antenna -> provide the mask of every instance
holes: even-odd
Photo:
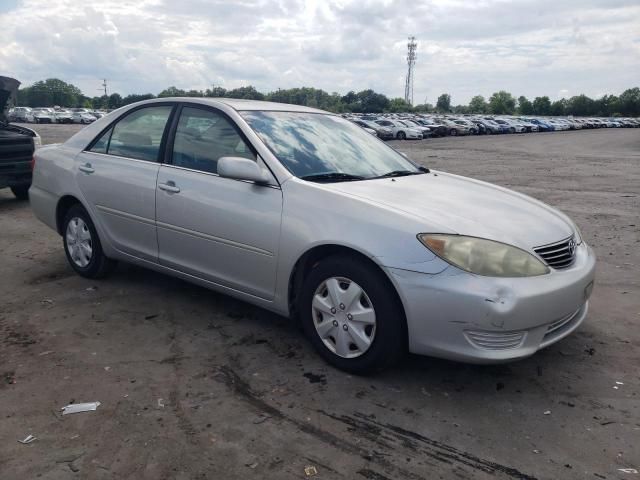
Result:
[[[407,58],[407,63],[408,67],[405,85],[405,100],[408,104],[413,105],[413,85],[414,69],[417,56],[416,52],[417,50],[417,43],[415,40],[415,36],[409,36],[407,45],[408,49]]]

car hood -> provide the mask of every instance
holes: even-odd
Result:
[[[564,214],[541,202],[522,194],[484,182],[442,172],[427,174],[395,178],[325,184],[329,189],[406,213],[424,221],[426,231],[415,233],[453,233],[490,239],[517,246],[526,250],[565,239],[575,232],[571,222]]]
[[[20,82],[15,79],[8,77],[0,76],[0,122],[7,123],[7,114],[9,101],[11,98],[15,98]]]

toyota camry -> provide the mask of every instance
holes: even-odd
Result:
[[[232,296],[299,321],[314,347],[326,361],[344,370],[360,373],[387,366],[407,352],[477,363],[499,362],[524,358],[572,333],[585,319],[594,278],[595,258],[576,225],[562,212],[525,195],[473,179],[429,169],[414,162],[348,120],[323,111],[299,106],[244,100],[196,98],[162,98],[129,105],[99,119],[62,144],[44,147],[35,153],[31,203],[37,217],[61,235],[64,252],[72,269],[88,278],[105,277],[118,261],[137,264]]]

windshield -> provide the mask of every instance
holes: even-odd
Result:
[[[422,173],[416,166],[397,152],[352,123],[334,115],[299,112],[277,112],[245,111],[240,113],[271,151],[288,170],[298,177],[304,177],[339,173],[363,179],[378,177],[393,172],[404,171],[414,173]]]

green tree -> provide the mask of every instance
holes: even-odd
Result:
[[[167,97],[181,97],[186,96],[186,94],[185,90],[179,89],[174,86],[171,86],[162,91],[158,94],[158,98]]]
[[[516,102],[515,98],[509,93],[503,90],[494,93],[490,98],[489,101],[489,111],[494,114],[513,114],[515,110]]]
[[[561,116],[566,115],[567,105],[567,100],[563,99],[559,99],[561,100],[556,101],[551,104],[551,112],[550,110],[551,115],[557,116]]]
[[[217,86],[210,89],[206,89],[204,96],[209,97],[225,97],[227,93],[226,89],[222,87]]]
[[[525,96],[520,96],[518,99],[518,112],[522,115],[530,115],[534,114],[534,108],[532,102],[528,100]]]
[[[56,78],[52,78],[36,82],[30,86],[20,90],[18,96],[18,101],[20,105],[24,105],[32,107],[75,106],[82,102],[83,98],[81,90],[77,87],[73,85]]]
[[[618,110],[622,115],[635,117],[640,116],[640,88],[636,87],[629,89],[625,90],[618,98]]]
[[[440,113],[446,113],[450,112],[451,108],[451,97],[449,94],[443,93],[438,98],[436,104],[436,111]]]
[[[542,97],[536,97],[533,102],[533,106],[534,114],[539,115],[544,115],[542,116],[550,115],[551,109],[551,104],[550,100],[548,96],[544,96]]]
[[[122,101],[122,106],[127,105],[141,101],[156,98],[153,94],[147,93],[149,94],[130,94],[123,98]]]
[[[468,107],[468,111],[472,113],[488,113],[488,105],[485,99],[482,95],[476,95],[470,100]]]
[[[583,116],[593,115],[595,107],[594,101],[590,98],[583,94],[575,96],[567,100],[566,104],[565,113],[570,115]]]
[[[226,96],[230,98],[260,100],[264,100],[264,94],[257,91],[255,87],[251,86],[245,86],[241,87],[227,91]]]
[[[614,95],[605,95],[596,101],[596,110],[598,116],[611,116],[615,113],[619,111],[619,98]]]
[[[357,93],[357,100],[359,107],[359,111],[363,113],[370,113],[381,112],[390,108],[390,101],[386,96],[375,92],[371,89],[367,89]],[[409,104],[409,109],[404,111],[411,111],[411,106]]]
[[[434,107],[431,103],[428,103],[424,104],[420,104],[415,106],[414,108],[414,112],[421,113],[433,113],[434,111]]]
[[[113,109],[120,108],[123,104],[123,99],[120,94],[116,93],[112,93],[109,97],[108,102],[108,108]]]
[[[402,112],[411,112],[413,107],[402,98],[394,98],[390,100],[389,99],[389,103],[387,107],[386,111],[399,113]]]
[[[456,114],[463,114],[472,113],[470,110],[469,106],[463,105],[457,105],[452,108],[452,112]]]

